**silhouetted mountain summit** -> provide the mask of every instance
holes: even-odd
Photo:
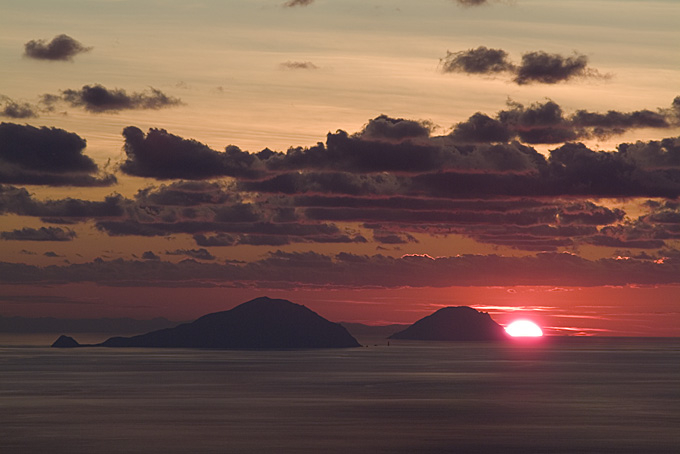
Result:
[[[509,339],[503,327],[498,324],[486,313],[479,312],[472,308],[464,306],[442,308],[434,313],[419,320],[406,329],[392,335],[390,339],[453,341],[488,341]]]
[[[305,307],[285,300],[260,297],[242,304],[230,310],[206,315],[192,322],[131,337],[113,337],[96,346],[113,347],[189,348],[263,349],[298,348],[338,348],[359,347],[360,345],[341,325],[331,322]]]
[[[73,348],[82,346],[73,338],[68,336],[62,335],[50,346],[57,348]]]

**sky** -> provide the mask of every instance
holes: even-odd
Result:
[[[0,316],[79,318],[120,317],[190,320],[266,294],[304,304],[330,320],[373,324],[410,323],[444,306],[468,305],[488,313],[503,326],[520,316],[536,321],[548,335],[680,336],[680,58],[679,3],[674,0],[496,0],[207,0],[194,2],[138,0],[3,0],[0,30]]]

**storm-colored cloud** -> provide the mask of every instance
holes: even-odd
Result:
[[[117,88],[109,89],[100,84],[84,85],[80,90],[69,89],[63,90],[58,98],[48,96],[43,98],[46,104],[54,103],[57,98],[73,107],[82,107],[86,110],[94,113],[115,112],[122,110],[144,110],[148,109],[155,110],[179,105],[183,102],[178,98],[167,95],[161,91],[152,87],[142,92],[135,92],[129,93],[125,90]]]
[[[41,217],[45,222],[68,224],[89,219],[98,219],[110,217],[118,217],[124,215],[124,198],[119,195],[106,196],[103,202],[70,198],[60,199],[37,200],[24,188],[0,185],[0,213],[10,213],[24,216]]]
[[[166,251],[165,254],[168,255],[180,255],[187,256],[191,258],[202,260],[211,261],[217,258],[204,248],[200,248],[198,249],[180,249],[172,251]]]
[[[0,183],[21,184],[40,184],[60,186],[104,186],[112,184],[117,180],[111,174],[99,177],[93,176],[99,169],[92,159],[83,154],[87,142],[76,134],[58,128],[38,127],[0,122]]]
[[[72,241],[76,236],[75,232],[69,229],[64,229],[57,227],[42,227],[38,229],[30,228],[27,227],[19,230],[0,232],[0,237],[4,240],[29,241]]]
[[[152,260],[157,261],[161,258],[152,251],[145,251],[142,255],[142,259],[145,260]]]
[[[206,145],[194,140],[182,138],[169,133],[163,129],[150,129],[146,135],[138,128],[130,126],[123,130],[125,141],[124,149],[128,158],[121,164],[121,170],[125,173],[137,176],[152,177],[160,179],[204,179],[222,176],[256,177],[261,169],[260,159],[257,155],[242,151],[238,147],[232,146],[226,147],[225,152],[217,152]]]
[[[55,36],[50,42],[42,39],[32,40],[25,44],[25,56],[34,59],[55,61],[60,60],[65,61],[72,60],[76,55],[90,51],[93,47],[87,47],[71,37],[65,34]]]
[[[507,52],[500,49],[490,49],[484,46],[481,46],[477,48],[464,51],[454,52],[449,51],[445,57],[441,59],[442,69],[445,72],[459,72],[471,74],[492,74],[501,72],[512,71],[515,66],[509,61]]]
[[[454,52],[447,51],[447,55],[440,60],[441,68],[444,73],[456,72],[470,74],[493,75],[501,73],[507,73],[514,76],[513,81],[520,86],[533,83],[554,84],[571,80],[577,78],[601,78],[606,77],[588,65],[588,56],[576,53],[566,57],[559,54],[553,54],[542,51],[535,51],[524,53],[519,64],[515,64],[510,60],[506,51],[481,46],[477,48]]]
[[[591,138],[606,138],[615,134],[621,134],[634,128],[647,128],[668,129],[680,125],[669,109],[658,109],[658,111],[644,110],[628,112],[610,111],[602,113],[579,110],[572,114],[566,114],[558,104],[550,100],[540,103],[534,103],[528,106],[509,101],[507,109],[499,111],[494,117],[478,112],[465,121],[455,125],[450,137],[457,142],[480,143],[506,142],[517,138],[527,144],[548,143],[560,143]]]
[[[177,181],[167,185],[162,185],[159,187],[149,187],[139,190],[135,197],[140,203],[164,206],[177,206],[190,207],[207,204],[214,205],[232,204],[241,202],[241,195],[225,184],[220,182],[196,181]]]
[[[37,107],[25,102],[17,102],[6,96],[0,94],[0,117],[5,117],[15,119],[35,118],[39,116],[39,111]]]
[[[357,134],[361,139],[391,141],[401,141],[411,139],[425,138],[429,137],[433,126],[428,122],[416,121],[399,118],[392,118],[383,114],[371,120],[366,124],[361,132]]]
[[[602,77],[597,71],[588,67],[588,57],[581,54],[577,54],[567,57],[557,54],[551,54],[541,51],[536,51],[523,54],[521,64],[517,66],[516,73],[515,82],[520,85],[535,83],[554,84],[581,77]]]

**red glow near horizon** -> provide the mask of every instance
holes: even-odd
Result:
[[[508,334],[512,337],[540,337],[544,335],[540,327],[535,323],[528,320],[518,320],[509,324],[505,329]]]

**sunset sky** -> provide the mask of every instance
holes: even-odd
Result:
[[[138,0],[2,0],[0,32],[0,316],[80,318],[113,317],[192,319],[266,294],[304,304],[330,320],[373,324],[410,323],[445,306],[468,305],[487,312],[502,325],[520,317],[532,318],[549,334],[629,336],[680,336],[680,4],[675,0],[417,0],[203,0],[194,2]]]

